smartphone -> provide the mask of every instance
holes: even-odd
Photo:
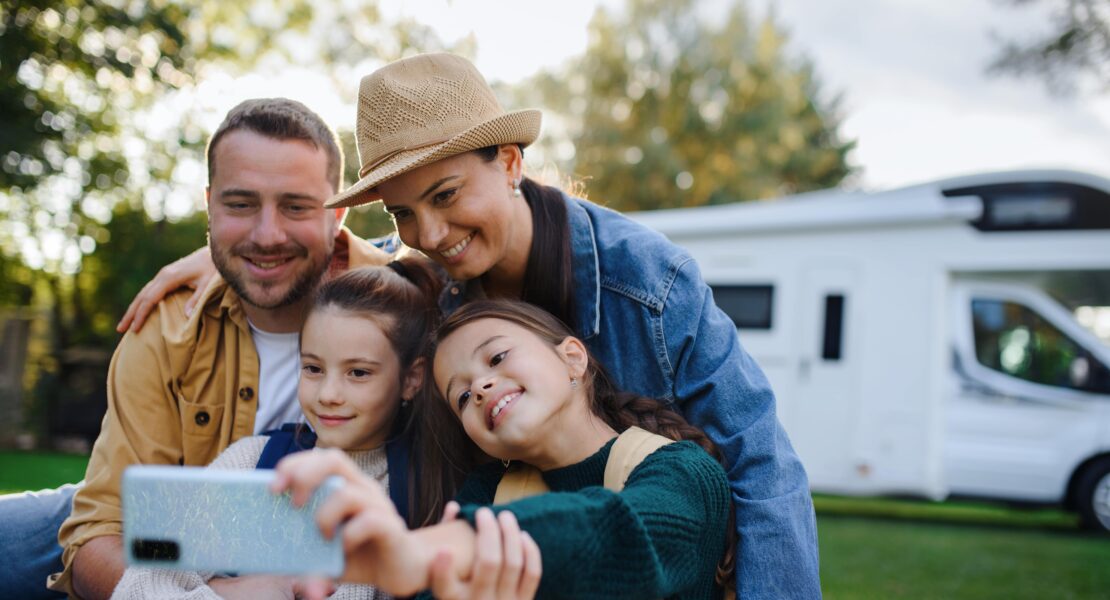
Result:
[[[343,573],[344,559],[340,532],[330,540],[324,539],[314,519],[316,509],[330,493],[342,485],[340,477],[329,478],[302,508],[294,508],[288,494],[273,494],[268,487],[275,475],[273,470],[219,470],[196,467],[136,466],[126,468],[122,481],[123,542],[128,563],[132,565],[183,570],[212,571],[222,574],[245,574],[260,573],[338,577]]]

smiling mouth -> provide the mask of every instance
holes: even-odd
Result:
[[[439,253],[444,257],[450,259],[460,254],[468,245],[475,235],[472,233],[453,246]]]
[[[276,258],[263,260],[256,258],[242,257],[253,265],[263,269],[272,269],[292,260],[292,257]]]
[[[496,419],[504,410],[508,406],[516,400],[522,393],[521,391],[516,392],[504,395],[496,404],[494,404],[489,414],[489,420],[488,424],[491,430],[496,426]]]
[[[324,425],[333,426],[339,425],[344,423],[354,418],[352,417],[329,416],[321,415],[317,415],[319,422]]]

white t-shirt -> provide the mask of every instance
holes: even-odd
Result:
[[[271,333],[260,330],[251,323],[250,327],[255,348],[259,358],[259,374],[258,407],[254,423],[254,431],[256,435],[264,431],[277,428],[285,423],[302,421],[303,417],[297,397],[300,368],[298,333]]]

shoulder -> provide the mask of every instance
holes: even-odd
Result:
[[[693,260],[686,250],[674,244],[661,234],[615,211],[582,199],[568,198],[568,210],[571,214],[572,228],[575,215],[588,217],[593,240],[574,240],[574,244],[591,243],[595,246],[598,266],[602,286],[611,290],[637,297],[642,301],[661,302],[666,298],[669,288],[684,265]]]
[[[262,453],[263,449],[270,438],[264,435],[244,437],[228,446],[208,467],[215,469],[236,470],[244,470],[253,469]]]

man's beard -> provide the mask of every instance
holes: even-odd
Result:
[[[296,274],[296,278],[282,297],[265,301],[252,295],[246,282],[247,276],[240,271],[238,272],[231,267],[232,257],[252,253],[258,255],[273,254],[275,249],[265,249],[250,243],[239,244],[230,251],[214,245],[210,243],[212,259],[219,273],[237,295],[250,305],[263,309],[276,309],[295,304],[313,292],[328,269],[335,248],[330,243],[321,263],[306,271]],[[304,247],[296,244],[290,244],[281,248],[282,253],[299,257],[309,256]],[[273,283],[256,283],[264,292],[275,285],[282,285],[283,281]]]

